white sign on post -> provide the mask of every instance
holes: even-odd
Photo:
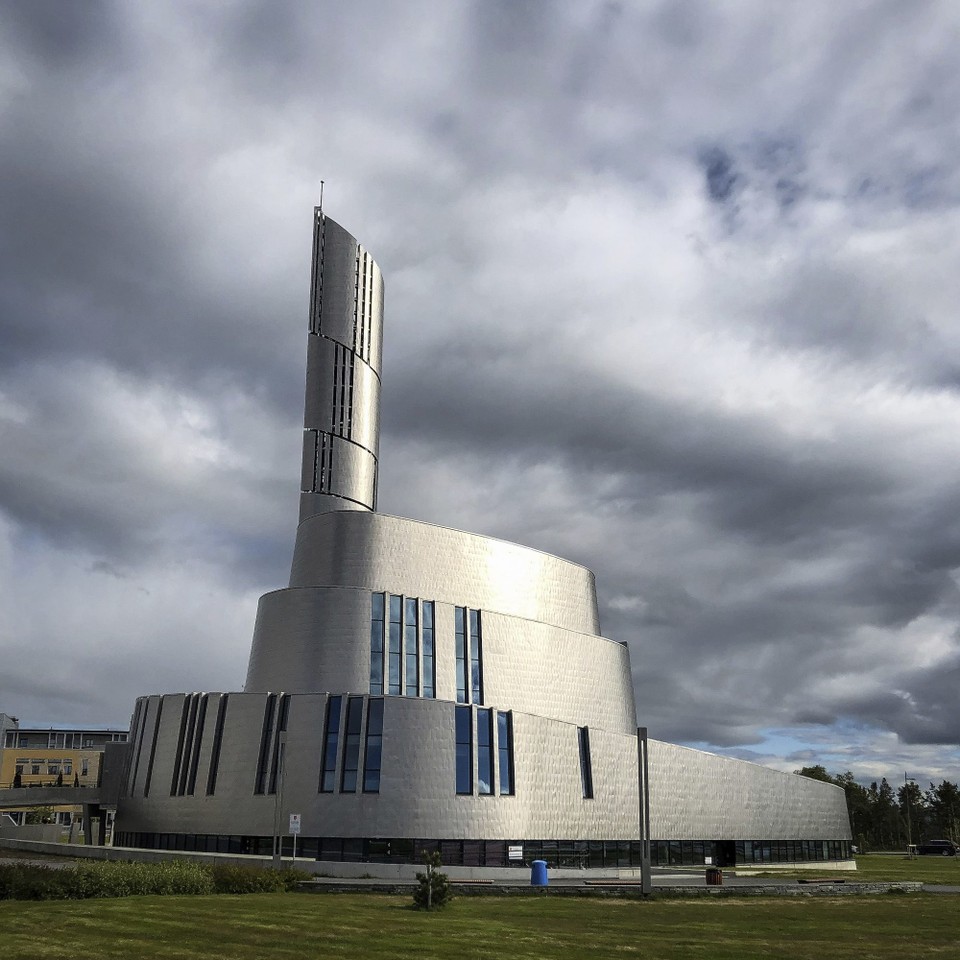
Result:
[[[523,849],[522,845],[508,845],[508,860],[523,860]]]
[[[301,831],[301,815],[292,813],[289,817],[289,833],[292,835],[298,835]]]

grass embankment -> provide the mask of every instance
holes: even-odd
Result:
[[[957,935],[960,901],[952,896],[915,895],[827,898],[792,898],[652,901],[549,898],[460,898],[444,911],[427,914],[411,910],[409,897],[287,894],[203,897],[134,897],[114,900],[0,903],[0,939],[4,960],[90,960],[102,958],[189,958],[245,960],[255,958],[442,958],[522,958],[642,956],[668,960],[701,956],[716,960],[748,960],[755,957],[801,960],[901,960],[905,956],[960,957]]]

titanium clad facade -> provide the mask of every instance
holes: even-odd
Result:
[[[300,520],[330,510],[375,510],[376,504],[377,465],[379,433],[380,362],[382,343],[383,282],[379,267],[350,234],[315,208],[314,226],[300,504]]]
[[[116,844],[171,849],[270,854],[275,827],[292,811],[301,814],[300,856],[319,860],[415,863],[423,851],[438,850],[448,866],[520,866],[538,857],[563,865],[636,868],[642,855],[637,721],[628,648],[601,635],[593,573],[576,563],[500,540],[376,512],[383,287],[379,268],[357,240],[317,209],[314,214],[300,514],[289,584],[260,598],[244,692],[153,695],[136,702],[116,824]],[[735,858],[840,860],[847,856],[850,834],[842,791],[825,784],[651,740],[648,749],[654,859],[661,863],[732,862]]]
[[[651,833],[653,837],[681,840],[697,840],[710,837],[737,840],[848,839],[852,837],[844,790],[838,786],[775,770],[756,764],[650,739],[648,743],[650,774]]]

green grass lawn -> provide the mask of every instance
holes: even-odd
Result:
[[[929,856],[909,858],[905,855],[877,854],[857,855],[857,871],[832,871],[825,868],[821,873],[813,870],[759,872],[755,875],[794,879],[814,877],[834,877],[854,882],[858,880],[866,882],[881,881],[918,881],[926,883],[960,885],[960,857],[945,857]],[[738,875],[746,876],[754,871],[747,869],[737,870]]]
[[[373,895],[316,895],[295,893],[239,896],[129,898],[97,901],[0,902],[0,955],[6,960],[86,960],[90,958],[319,958],[324,957],[365,958],[573,958],[637,956],[659,960],[694,957],[737,960],[754,957],[823,960],[871,960],[923,956],[960,959],[960,898],[946,895],[878,895],[869,897],[657,900],[649,901],[552,898],[459,898],[445,911],[425,915],[410,910],[408,898]]]

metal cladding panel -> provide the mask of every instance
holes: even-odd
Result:
[[[284,824],[290,812],[300,812],[306,836],[524,839],[537,838],[629,839],[637,837],[636,737],[591,730],[595,798],[583,799],[576,726],[513,712],[515,796],[483,795],[456,795],[454,703],[385,697],[382,763],[379,793],[318,793],[326,696],[296,695],[290,697],[281,819]],[[230,694],[231,711],[224,730],[217,790],[214,797],[154,795],[125,803],[118,818],[118,830],[173,833],[271,835],[276,796],[252,794],[265,699],[263,694]],[[164,737],[174,736],[179,724],[164,720]]]
[[[600,727],[623,734],[632,734],[637,729],[628,651],[625,646],[594,635],[579,634],[545,624],[483,611],[483,700],[504,710],[515,709],[566,722]],[[292,588],[265,595],[260,601],[245,688],[249,691],[283,690],[300,693],[344,690],[369,691],[370,653],[371,591],[348,588]],[[435,606],[435,665],[437,698],[456,699],[455,606],[438,602]]]
[[[373,318],[368,356],[368,362],[377,375],[381,375],[383,328],[382,320],[384,305],[384,282],[379,266],[373,261],[373,277],[371,286],[372,300],[371,306]]]
[[[334,378],[339,383],[339,373],[336,369],[338,349],[334,341],[315,335],[309,335],[308,340],[304,419],[304,428],[338,433],[340,407],[334,405]],[[380,381],[371,367],[356,355],[346,354],[346,362],[352,355],[353,377],[352,391],[348,387],[350,411],[348,439],[362,446],[375,455],[378,449],[379,433]]]
[[[842,840],[852,838],[844,791],[839,787],[732,758],[723,757],[650,739],[648,756],[650,784],[651,836],[655,839],[717,839],[740,840],[819,839]]]
[[[301,520],[324,513],[346,510],[370,511],[375,508],[377,461],[367,449],[340,437],[323,434],[317,435],[313,430],[305,430],[304,434],[303,463],[301,482],[300,512]],[[311,449],[313,458],[325,458],[325,466],[311,469]],[[323,489],[311,490],[313,486],[322,484]],[[318,444],[325,449],[325,453],[317,450]]]
[[[354,326],[356,303],[357,265],[357,240],[334,221],[324,217],[318,331],[322,336],[336,341],[352,350],[354,345]]]
[[[129,831],[266,835],[272,833],[275,796],[254,794],[266,695],[231,693],[223,732],[215,796],[206,797],[206,786],[209,773],[210,745],[215,734],[215,724],[205,724],[195,795],[170,796],[170,778],[155,780],[147,798],[141,792],[123,802],[118,809],[116,829]],[[180,712],[164,707],[161,724],[161,739],[165,746],[162,759],[164,769],[172,772],[180,726]],[[306,704],[301,704],[301,712],[307,714]],[[322,697],[303,698],[324,701]]]
[[[176,758],[184,703],[186,694],[171,694],[162,696],[162,709],[161,720],[155,741],[155,748],[147,758],[150,796],[169,796]]]
[[[333,462],[331,488],[330,492],[335,495],[351,499],[373,509],[377,466],[374,456],[366,449],[341,437],[333,436],[332,440],[333,450]]]
[[[245,688],[248,691],[284,690],[297,693],[369,689],[371,600],[369,592],[342,588],[327,589],[288,589],[267,594],[260,598]]]
[[[290,581],[290,587],[342,585],[407,594],[538,621],[581,633],[599,635],[599,622],[593,573],[582,566],[533,549],[499,540],[408,519],[373,513],[335,511],[306,519],[299,525]]]
[[[536,715],[582,725],[597,726],[623,734],[635,734],[637,726],[628,648],[623,645],[598,636],[581,634],[544,624],[484,611],[482,621],[484,698],[486,702],[500,704]],[[438,634],[440,654],[448,653],[453,666],[454,660],[452,628],[448,644],[442,634]]]

